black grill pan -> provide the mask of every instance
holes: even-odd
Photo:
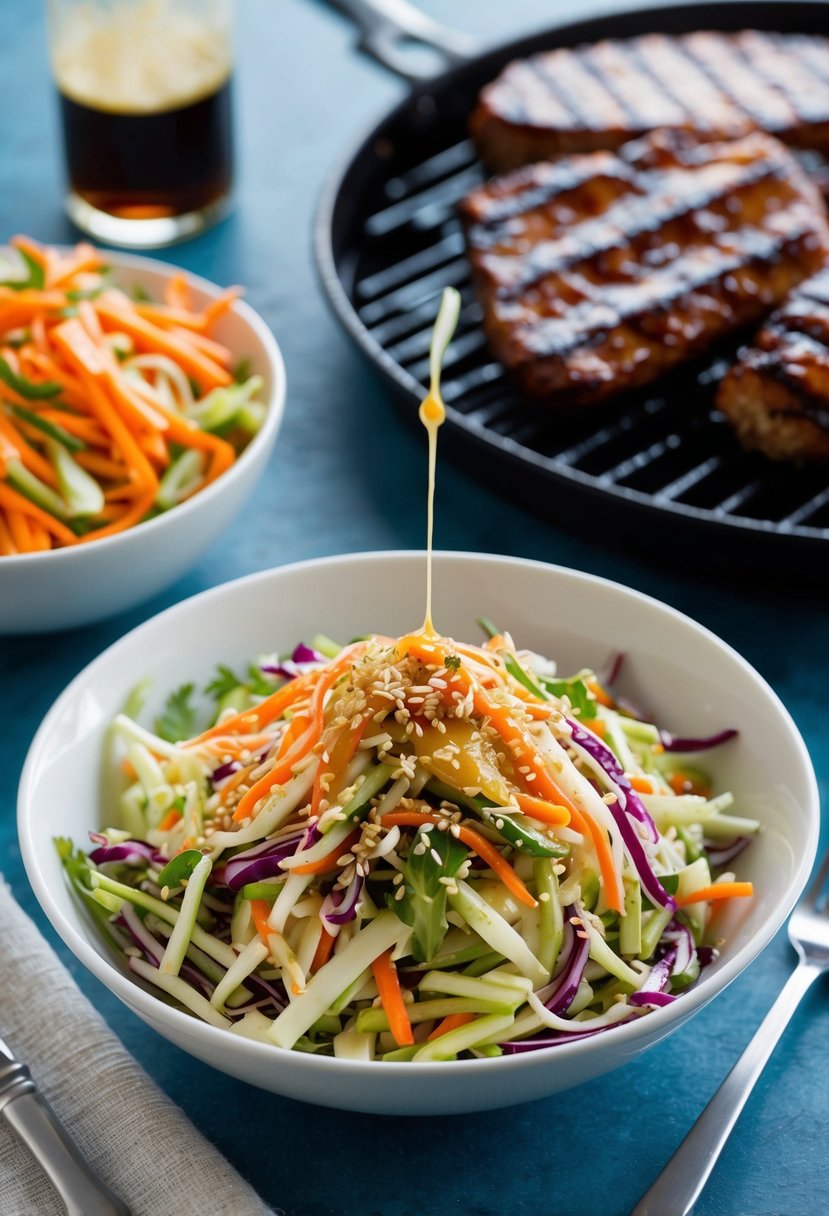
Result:
[[[448,409],[448,452],[482,477],[545,516],[608,543],[676,552],[682,546],[694,569],[726,562],[739,570],[748,565],[829,581],[829,478],[825,469],[779,465],[741,451],[727,423],[713,408],[713,390],[738,345],[733,343],[691,369],[686,367],[640,393],[608,406],[562,415],[526,400],[487,349],[465,258],[456,204],[466,191],[485,177],[465,128],[479,91],[509,60],[545,49],[650,32],[680,33],[701,29],[829,33],[829,3],[739,2],[639,9],[561,25],[476,55],[465,37],[446,30],[400,0],[335,0],[361,26],[362,47],[414,84],[408,96],[370,132],[328,184],[317,213],[315,239],[318,265],[330,302],[346,330],[387,380],[412,422],[426,382],[429,333],[443,286],[451,283],[462,292],[463,306],[459,330],[445,360],[444,394]],[[410,44],[415,41],[439,56],[446,70],[433,76],[435,62],[411,61]]]

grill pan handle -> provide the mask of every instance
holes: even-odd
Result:
[[[479,52],[479,46],[471,36],[449,29],[431,18],[406,0],[329,0],[332,4],[352,19],[360,30],[359,48],[369,54],[383,65],[411,83],[430,78],[440,72],[466,61]],[[431,52],[430,62],[424,62],[422,52],[424,48]]]

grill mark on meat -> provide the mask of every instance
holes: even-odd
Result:
[[[795,35],[786,37],[785,45],[799,56],[799,62],[818,80],[824,84],[829,83],[829,44],[826,40],[812,37]]]
[[[774,459],[829,460],[829,271],[824,270],[794,289],[782,307],[766,322],[749,347],[740,350],[738,361],[720,384],[716,402],[733,424],[742,443],[749,448],[757,448]]]
[[[735,44],[754,72],[782,93],[800,119],[810,123],[824,123],[829,115],[829,80],[816,75],[802,57],[794,57],[779,38],[754,31],[745,31],[735,36]]]
[[[542,128],[571,126],[574,121],[574,113],[557,94],[549,79],[538,71],[535,59],[514,62],[505,74],[490,87],[495,108],[511,122],[522,126],[537,126]]]
[[[816,272],[829,252],[829,231],[817,191],[801,173],[791,153],[769,136],[756,131],[736,141],[700,142],[685,132],[659,132],[626,145],[618,154],[594,153],[526,167],[475,189],[461,207],[475,287],[483,305],[485,330],[496,354],[533,394],[586,403],[646,382],[769,312],[799,282]]]
[[[758,127],[805,151],[819,154],[829,150],[829,38],[812,35],[769,34],[750,30],[733,33],[701,32],[676,36],[649,34],[622,41],[605,40],[595,44],[547,52],[508,65],[494,83],[485,88],[470,121],[482,155],[496,169],[563,155],[615,147],[658,128],[703,132],[716,138],[736,138]]]
[[[768,234],[749,229],[735,233],[731,250],[726,252],[714,246],[696,248],[678,259],[662,273],[657,272],[645,280],[626,284],[600,285],[601,300],[589,300],[568,310],[567,316],[533,319],[521,337],[535,358],[564,357],[579,347],[604,338],[606,331],[622,324],[634,325],[650,314],[654,316],[665,313],[671,305],[684,297],[707,290],[713,296],[716,288],[722,296],[752,295],[733,288],[739,288],[738,274],[798,248],[813,230],[807,222],[783,234]],[[726,290],[725,281],[734,278],[732,291]]]
[[[654,237],[669,224],[731,199],[739,200],[739,194],[763,181],[780,181],[786,168],[779,160],[763,160],[744,165],[715,163],[699,170],[689,185],[683,180],[690,176],[677,169],[652,175],[646,193],[627,195],[612,204],[600,217],[585,221],[552,240],[536,244],[528,252],[510,256],[494,255],[482,260],[482,269],[492,271],[499,284],[499,295],[510,296],[523,291],[543,277],[564,272],[578,262],[589,260],[618,248],[621,242],[631,246],[642,236]],[[497,241],[508,234],[491,234]],[[475,243],[474,234],[470,234],[470,245]]]
[[[738,105],[765,131],[775,133],[797,126],[798,117],[793,108],[780,93],[755,74],[749,62],[737,53],[732,41],[707,33],[688,34],[681,42],[682,50]]]
[[[633,41],[634,54],[641,60],[652,75],[685,111],[687,124],[699,130],[725,134],[743,134],[748,126],[746,116],[692,58],[685,54],[680,40],[664,35],[647,35]]]
[[[682,110],[653,77],[638,63],[632,51],[632,46],[607,40],[584,49],[582,62],[613,96],[624,111],[629,121],[631,131],[643,133],[661,125],[682,126],[687,119]]]
[[[600,152],[593,155],[533,166],[525,172],[529,185],[522,191],[512,190],[508,193],[496,194],[497,180],[481,190],[474,192],[461,202],[458,208],[465,219],[478,225],[493,228],[527,212],[542,207],[590,182],[624,183],[633,187],[636,172],[610,153]],[[473,233],[477,239],[483,239],[483,231]]]
[[[562,104],[566,105],[577,120],[586,128],[592,130],[625,130],[625,116],[618,104],[601,81],[595,78],[586,68],[578,56],[562,51],[547,55],[536,56],[530,61],[539,76]]]

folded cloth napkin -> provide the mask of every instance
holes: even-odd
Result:
[[[9,888],[0,875],[0,1034],[19,1058],[29,1064],[34,1079],[95,1173],[139,1216],[273,1216],[218,1151],[193,1126],[183,1112],[162,1093],[116,1037],[83,994],[39,931],[14,900]],[[54,1189],[23,1145],[0,1118],[0,1213],[4,1216],[52,1216],[65,1210]]]

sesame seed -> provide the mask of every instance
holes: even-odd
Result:
[[[435,848],[431,848],[430,851],[432,857],[436,864],[440,865],[443,864],[443,860],[441,857],[439,852]]]
[[[544,891],[539,893],[538,898],[539,902],[543,903],[547,903],[550,899],[550,895],[548,891]]]

